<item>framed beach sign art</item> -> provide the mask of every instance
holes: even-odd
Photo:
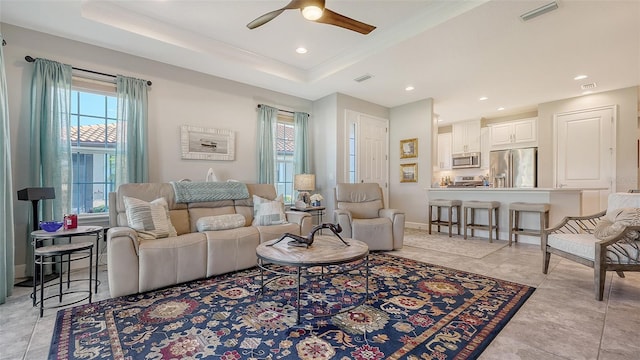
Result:
[[[400,178],[400,182],[417,182],[418,174],[417,163],[410,163],[406,164],[400,164],[401,171]]]
[[[417,157],[418,155],[418,141],[417,137],[412,139],[408,139],[402,140],[400,142],[400,148],[401,158],[410,158]]]
[[[208,128],[183,125],[181,128],[181,143],[182,159],[209,160],[234,160],[235,154],[234,150],[235,146],[234,132],[230,130]]]

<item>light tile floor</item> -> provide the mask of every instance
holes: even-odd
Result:
[[[549,275],[541,273],[541,252],[538,245],[516,244],[512,247],[505,247],[479,259],[409,247],[392,253],[400,256],[534,286],[537,290],[482,354],[479,359],[544,359],[548,360],[563,359],[640,359],[640,343],[637,339],[640,331],[640,273],[626,273],[626,278],[620,278],[614,273],[608,274],[604,302],[594,300],[593,283],[593,271],[589,268],[552,255]],[[55,310],[45,310],[44,318],[39,318],[37,309],[31,307],[30,288],[15,287],[13,294],[4,305],[0,305],[0,359],[46,359],[55,321]],[[95,300],[109,299],[106,267],[100,267],[99,278],[102,282]],[[73,276],[82,277],[87,271],[72,271]]]

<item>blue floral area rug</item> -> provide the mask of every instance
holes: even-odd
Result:
[[[380,253],[369,254],[369,293],[366,299],[365,275],[352,269],[342,272],[335,268],[312,268],[301,277],[300,324],[296,320],[298,300],[297,277],[265,274],[265,287],[261,293],[261,273],[258,268],[141,294],[107,300],[58,311],[49,359],[387,359],[475,359],[481,353],[534,291],[532,287]]]

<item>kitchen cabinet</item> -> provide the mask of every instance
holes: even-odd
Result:
[[[507,122],[491,125],[490,127],[491,149],[501,149],[526,146],[537,146],[537,118],[529,118],[516,121]]]
[[[455,154],[475,152],[481,152],[480,143],[481,133],[480,120],[475,121],[469,121],[456,123],[452,124],[452,153]]]
[[[437,165],[440,170],[451,170],[452,148],[452,133],[443,133],[438,135],[437,140]]]

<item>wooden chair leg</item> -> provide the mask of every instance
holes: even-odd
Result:
[[[464,223],[463,221],[464,227],[464,237],[463,237],[466,241],[467,237],[468,221],[467,214],[468,208],[464,207],[466,208],[463,208],[464,218]]]
[[[495,215],[495,230],[496,234],[495,239],[498,240],[499,240],[499,209],[497,208],[494,209]],[[491,232],[491,229],[490,230]]]
[[[428,219],[428,234],[432,234],[432,214],[432,208],[434,208],[430,205],[429,204]]]
[[[453,222],[452,218],[453,212],[453,206],[449,206],[451,207],[448,207],[448,234],[451,239],[452,236],[452,226]]]
[[[461,206],[456,206],[456,217],[457,231],[457,235],[459,235],[461,234],[460,230],[461,222],[460,215],[461,210]]]
[[[488,232],[489,242],[492,243],[493,241],[493,235],[492,237],[493,229],[493,211],[490,207],[488,210]]]
[[[509,210],[509,233],[508,246],[512,246],[512,241],[514,224],[513,219],[515,210]]]
[[[543,259],[542,270],[543,274],[547,274],[549,266],[550,258],[551,253],[547,252],[546,249],[543,249]]]

